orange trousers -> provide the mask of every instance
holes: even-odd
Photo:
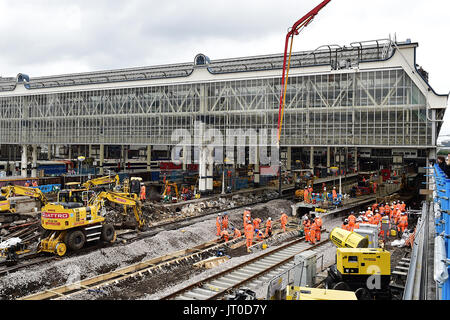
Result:
[[[218,225],[216,226],[217,230],[217,236],[220,236],[221,231],[221,227]]]
[[[305,228],[304,231],[305,237],[305,241],[310,241],[310,230],[309,228]]]
[[[251,246],[252,246],[253,237],[249,238],[251,237],[247,237],[246,239],[246,243],[247,249]]]
[[[315,229],[311,229],[310,232],[309,241],[311,244],[315,244],[316,238],[316,233]]]
[[[317,228],[315,232],[316,236],[316,240],[319,241],[321,240],[321,229],[319,228],[318,230]]]

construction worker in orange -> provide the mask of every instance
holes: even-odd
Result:
[[[229,240],[230,234],[229,234],[227,229],[225,229],[221,231],[220,235],[221,239],[222,239],[226,242],[230,241]]]
[[[377,191],[377,186],[378,186],[377,182],[373,182],[373,191],[376,195]]]
[[[219,212],[216,219],[216,228],[217,230],[216,235],[219,236],[220,236],[221,232],[221,228],[222,224],[221,214]]]
[[[388,217],[389,215],[390,217],[391,211],[390,207],[388,203],[386,203],[385,206],[385,213]]]
[[[381,221],[382,216],[380,215],[382,214],[380,214],[378,209],[375,210],[375,215],[373,217],[373,223],[374,225],[378,225]]]
[[[332,193],[332,197],[334,201],[337,197],[337,194],[336,187],[333,187]]]
[[[348,223],[348,219],[346,218],[341,226],[341,228],[345,230],[350,231],[349,228]]]
[[[242,235],[239,229],[237,228],[232,227],[233,236],[233,240],[234,239],[241,237]]]
[[[262,222],[263,221],[259,218],[255,218],[254,220],[253,218],[253,225],[255,230],[258,229],[260,229],[260,225]]]
[[[251,221],[251,215],[248,213],[245,217],[246,219],[244,221],[244,231],[247,224],[247,221]]]
[[[373,213],[371,209],[371,207],[368,207],[367,211],[365,212],[365,216],[368,217],[368,215]]]
[[[38,185],[37,180],[33,180],[32,185],[33,187],[37,187]]]
[[[397,225],[400,219],[402,211],[401,213],[400,205],[395,211],[394,216],[394,224]]]
[[[385,212],[385,207],[386,206],[382,205],[379,207],[379,211],[380,215],[383,215]]]
[[[30,185],[30,181],[27,180],[24,185],[25,187],[29,187]]]
[[[356,223],[356,216],[355,218],[354,213],[352,210],[350,214],[348,217],[348,226],[351,232],[352,231],[353,231],[355,223]]]
[[[402,212],[400,218],[399,217],[399,222],[397,228],[398,232],[400,232],[401,230],[402,234],[403,234],[405,230],[408,226],[408,217],[406,213],[407,212]]]
[[[251,212],[249,208],[246,208],[244,211],[243,218],[243,222],[245,228],[245,226],[247,221],[250,220],[251,220]]]
[[[314,219],[316,226],[316,230],[315,234],[316,236],[316,240],[320,242],[321,238],[321,234],[322,224],[323,224],[322,220],[320,216],[316,216]]]
[[[378,204],[376,203],[375,202],[372,206],[372,212],[376,212],[374,211],[378,208]]]
[[[309,194],[307,187],[305,187],[304,192],[304,202],[309,204],[310,203]]]
[[[141,182],[140,193],[140,199],[141,201],[145,201],[146,199],[146,188],[144,184],[142,183]]]
[[[255,229],[256,236],[256,240],[258,241],[262,241],[264,239],[264,235],[262,231],[263,230],[257,229]]]
[[[354,225],[353,230],[361,228],[360,227],[360,223],[362,223],[362,218],[358,217],[356,220],[356,223]]]
[[[265,224],[266,229],[265,232],[265,236],[268,237],[266,236],[271,236],[272,234],[272,219],[273,218],[269,217]]]
[[[384,240],[385,241],[389,236],[389,234],[391,226],[389,216],[385,214],[382,218],[381,221],[381,229],[379,235],[380,233],[380,238]]]
[[[400,205],[400,208],[402,212],[405,212],[406,210],[406,205],[403,200]]]
[[[288,217],[283,211],[280,219],[281,221],[281,226],[284,232],[286,232],[286,225],[288,221]]]
[[[317,226],[314,220],[311,222],[310,223],[310,234],[309,241],[311,244],[315,244],[316,238],[316,234]]]
[[[310,220],[309,220],[307,215],[304,215],[303,218],[303,224],[305,240],[307,242],[311,241],[310,240]]]
[[[228,214],[229,213],[225,212],[222,217],[222,229],[228,229]]]
[[[254,235],[254,229],[253,225],[249,219],[246,224],[245,231],[244,229],[246,240],[247,251],[250,252],[250,249],[249,249],[252,245],[252,243]]]

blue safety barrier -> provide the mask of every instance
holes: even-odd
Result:
[[[50,184],[46,185],[42,185],[37,187],[31,187],[34,188],[39,188],[42,193],[46,193],[55,192],[59,191],[61,188],[61,184]]]
[[[435,218],[436,234],[444,234],[445,244],[447,256],[446,257],[447,261],[449,261],[450,255],[450,197],[450,180],[442,170],[437,163],[434,166],[434,175],[436,186],[436,191],[437,195],[434,199],[434,202],[439,203],[440,209],[440,215]],[[442,300],[450,300],[450,278],[442,286]],[[449,274],[450,274],[450,267],[447,266]]]

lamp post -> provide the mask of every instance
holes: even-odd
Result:
[[[80,183],[82,183],[82,163],[86,158],[83,156],[78,156],[77,160],[80,162],[79,170],[80,178]]]

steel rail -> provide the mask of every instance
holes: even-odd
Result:
[[[284,245],[269,252],[263,254],[231,268],[209,277],[201,280],[166,296],[161,299],[166,300],[173,299],[182,295],[187,292],[204,286],[204,284],[214,280],[250,265],[251,264],[259,261],[282,252],[283,250],[288,249],[300,243],[304,240],[304,237],[295,240],[290,242]],[[309,246],[306,248],[298,251],[294,254],[290,254],[288,258],[283,259],[277,262],[273,265],[266,268],[257,274],[253,274],[248,277],[229,287],[228,287],[220,292],[207,298],[210,299],[217,298],[233,288],[260,276],[265,273],[270,271],[274,268],[286,263],[293,258],[296,254],[306,250],[314,249],[314,248],[323,244],[330,240],[327,239],[314,246]],[[303,244],[307,245],[303,241],[302,245]]]

